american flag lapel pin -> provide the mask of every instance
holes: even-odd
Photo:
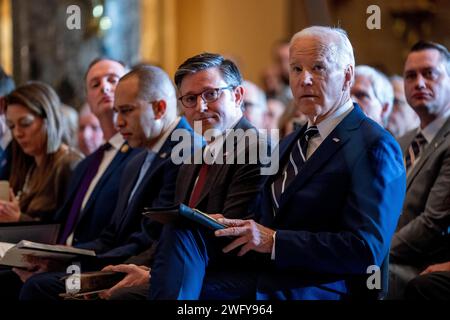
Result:
[[[337,143],[338,142],[341,140],[337,138],[333,138],[332,140]]]

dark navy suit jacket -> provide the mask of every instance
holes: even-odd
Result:
[[[308,160],[296,177],[281,196],[279,211],[274,211],[271,189],[271,185],[276,176],[267,179],[260,197],[259,207],[256,212],[259,222],[276,230],[275,259],[272,266],[263,272],[259,278],[257,293],[257,298],[318,299],[340,299],[350,297],[367,289],[366,282],[371,273],[367,274],[367,268],[372,265],[381,266],[388,254],[391,240],[400,214],[405,193],[406,179],[401,150],[392,136],[382,128],[363,114],[356,104],[354,108],[330,134]],[[280,145],[280,171],[287,161],[293,145],[306,130],[306,125],[283,140]]]
[[[128,199],[140,174],[140,169],[147,155],[147,151],[143,151],[134,157],[127,165],[122,176],[117,203],[112,221],[99,237],[93,241],[77,245],[77,247],[95,250],[99,258],[99,265],[122,262],[127,258],[148,249],[159,236],[161,225],[143,217],[142,213],[145,207],[153,207],[169,206],[173,204],[175,186],[179,165],[175,165],[171,159],[171,151],[179,141],[171,141],[170,135],[152,162],[147,172],[129,204]],[[190,134],[194,134],[186,120],[182,118],[175,129],[186,129]]]
[[[111,220],[115,208],[119,193],[119,186],[120,178],[127,162],[141,150],[132,149],[128,147],[120,149],[115,156],[97,183],[84,208],[79,215],[74,231],[73,245],[82,242],[90,241],[98,237]],[[82,179],[93,160],[94,153],[84,159],[76,168],[72,176],[65,202],[61,209],[57,213],[55,219],[63,224],[61,231],[64,229],[64,224],[71,209],[72,205],[80,186]]]
[[[9,143],[5,150],[0,151],[0,180],[9,180],[11,165],[12,147],[12,143]]]

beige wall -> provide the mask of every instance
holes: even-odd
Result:
[[[274,42],[278,39],[288,37],[286,24],[288,0],[168,0],[143,0],[143,16],[142,48],[141,53],[144,60],[158,63],[169,72],[172,77],[176,69],[186,58],[204,51],[215,52],[234,58],[239,64],[244,77],[258,83],[262,69],[271,63],[271,49]]]
[[[178,0],[178,15],[179,26],[178,31],[178,64],[188,57],[203,51],[217,52],[234,58],[238,63],[244,78],[259,83],[262,69],[271,63],[271,49],[274,42],[287,36],[287,0],[225,0]]]
[[[450,24],[450,8],[448,0],[418,1],[413,0],[391,1],[355,0],[348,0],[329,7],[332,18],[332,24],[341,26],[347,30],[355,51],[356,64],[368,64],[378,68],[390,75],[396,73],[400,75],[403,71],[403,65],[410,47],[420,38],[442,43],[448,47],[450,43],[448,28]],[[404,26],[405,32],[399,32],[401,21],[394,19],[394,12],[402,12],[406,15],[410,12],[419,10],[434,12],[434,19],[429,18],[422,21],[410,18]],[[366,20],[369,15],[365,11],[370,4],[377,4],[381,10],[381,30],[369,30],[366,26]],[[418,21],[421,21],[422,28],[420,34],[413,32],[418,26]]]
[[[450,22],[450,7],[447,0],[409,0],[395,1],[351,0],[341,1],[317,0],[141,0],[144,2],[159,3],[158,9],[153,10],[143,33],[160,33],[159,40],[154,43],[154,59],[149,59],[161,64],[172,76],[177,66],[188,57],[203,51],[217,52],[235,58],[238,62],[244,77],[260,84],[260,74],[262,69],[270,64],[272,43],[281,38],[289,38],[296,31],[311,24],[328,24],[342,27],[347,30],[355,50],[357,64],[369,64],[379,68],[389,74],[402,72],[404,60],[410,46],[416,39],[399,35],[397,22],[392,15],[395,11],[417,10],[417,6],[431,4],[434,18],[426,23],[428,32],[422,37],[449,45],[448,26]],[[367,7],[373,3],[381,7],[381,30],[370,30],[366,28]],[[411,20],[406,27],[407,32],[415,26],[415,21]]]

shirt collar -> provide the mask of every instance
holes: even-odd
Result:
[[[109,142],[114,150],[119,150],[124,143],[125,141],[120,133],[116,133],[108,142]]]
[[[155,153],[158,153],[168,138],[169,136],[178,124],[181,118],[182,117],[177,117],[177,119],[170,124],[169,128],[165,131],[161,137],[153,146],[150,150]]]
[[[318,129],[320,137],[324,140],[335,128],[345,117],[346,115],[352,111],[354,107],[351,98],[348,101],[338,108],[331,114],[326,118],[316,125]],[[308,121],[308,127],[313,125],[309,119]]]
[[[224,134],[219,135],[215,137],[215,139],[211,142],[207,144],[204,150],[204,156],[208,153],[214,155],[214,159],[215,161],[216,157],[221,153],[219,152],[223,146],[224,142],[228,136],[231,132],[231,129],[233,129],[241,119],[243,117],[239,117],[239,118],[235,120],[231,126],[225,130]]]
[[[430,123],[430,124],[420,131],[426,139],[427,143],[431,143],[439,131],[445,123],[450,115],[450,107],[443,115],[437,118]]]

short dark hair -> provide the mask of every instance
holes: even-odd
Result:
[[[4,96],[8,94],[12,91],[14,90],[15,86],[14,80],[9,76],[5,73],[1,66],[0,67],[0,97]]]
[[[221,55],[212,53],[205,52],[192,57],[188,59],[179,66],[175,74],[174,80],[177,87],[180,88],[181,83],[184,77],[187,75],[196,73],[200,71],[212,68],[217,68],[219,69],[224,80],[229,86],[236,87],[242,84],[242,77],[240,72],[238,68],[234,62],[230,60],[225,58]]]
[[[435,42],[427,41],[420,40],[411,47],[410,52],[410,53],[424,50],[428,50],[432,49],[436,50],[440,53],[441,57],[441,59],[445,62],[446,66],[447,73],[450,75],[450,55],[448,49],[444,46]]]
[[[84,76],[85,81],[88,73],[93,66],[99,62],[102,61],[106,60],[113,61],[120,64],[121,65],[125,68],[127,67],[125,63],[122,61],[111,58],[104,56],[100,56],[102,57],[98,57],[91,61],[91,62],[86,70]]]
[[[170,78],[164,70],[156,66],[150,65],[141,64],[133,69],[122,77],[118,82],[122,82],[129,78],[133,77],[137,77],[138,81],[138,89],[140,98],[145,100],[158,99],[162,99],[166,100],[171,98],[174,99],[174,103],[176,106],[175,94],[175,90]]]

